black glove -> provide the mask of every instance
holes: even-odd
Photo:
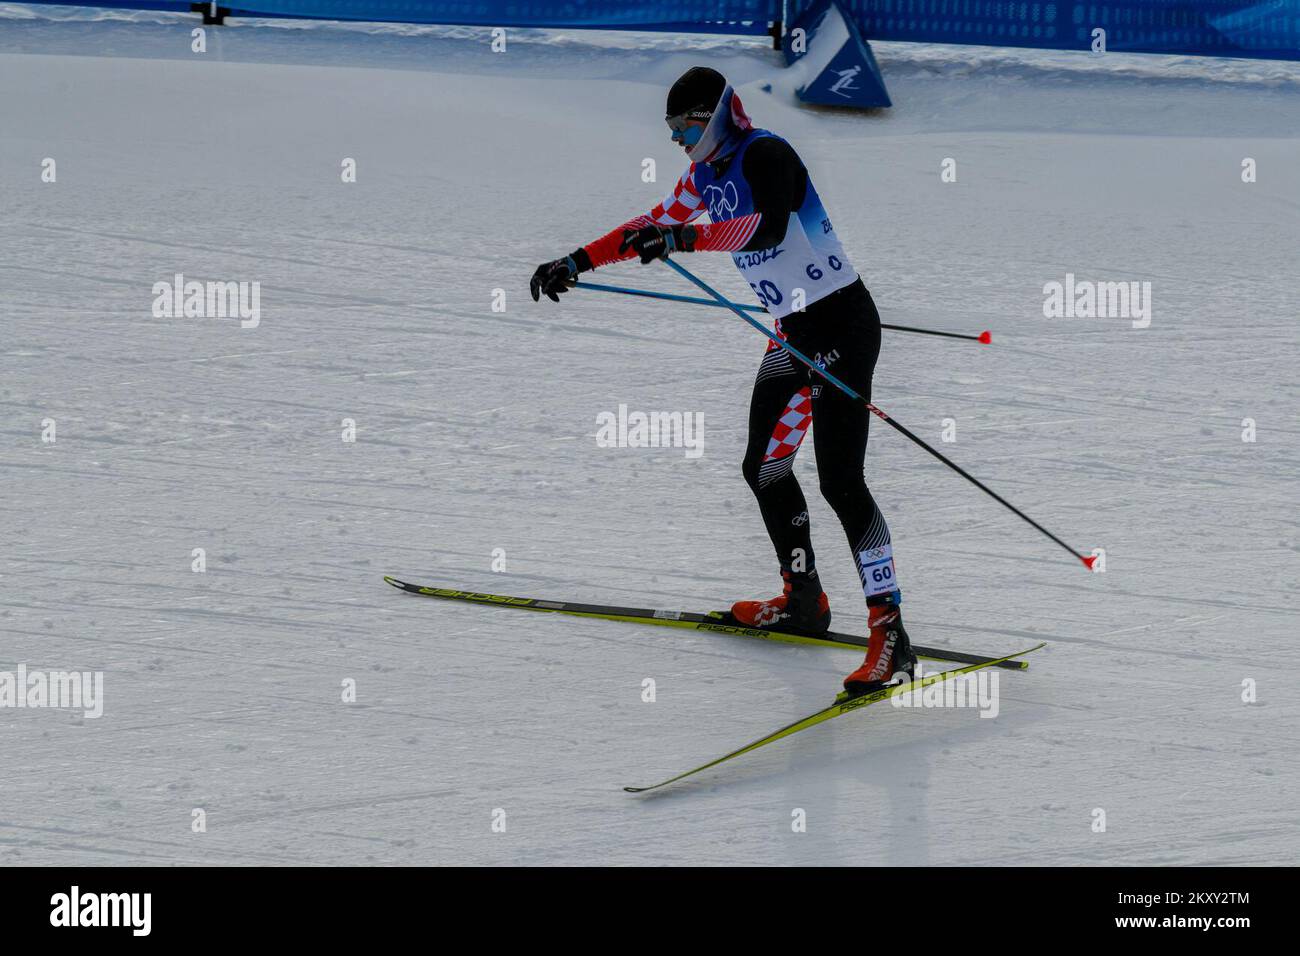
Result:
[[[589,257],[584,249],[578,249],[572,255],[540,265],[531,278],[530,289],[534,301],[540,301],[540,297],[543,293],[553,301],[558,302],[558,295],[568,291],[570,281],[581,272],[588,271],[592,268]]]
[[[693,226],[676,225],[671,227],[649,226],[636,230],[625,230],[619,249],[620,255],[632,248],[639,256],[642,264],[647,264],[657,258],[661,258],[674,251],[693,251],[696,232]]]

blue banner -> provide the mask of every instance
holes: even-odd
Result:
[[[881,108],[892,106],[881,72],[868,44],[862,38],[853,22],[833,0],[817,0],[791,23],[781,45],[788,65],[799,63],[804,81],[796,92],[801,101],[825,105],[865,108]]]
[[[782,0],[236,0],[217,2],[233,16],[297,18],[496,27],[548,27],[647,30],[762,35],[781,17]],[[84,6],[132,9],[190,10],[190,3],[176,0],[88,0]],[[32,4],[54,3],[60,0],[20,0]]]
[[[839,0],[866,40],[890,40],[1074,50],[1090,50],[1095,28],[1104,30],[1106,51],[1300,59],[1300,0],[1127,0],[1032,2],[1005,0]],[[811,7],[811,0],[791,0],[792,11]]]
[[[1300,0],[1038,0],[839,0],[864,39],[1082,50],[1092,49],[1095,30],[1104,30],[1106,51],[1300,59]],[[663,30],[761,35],[782,15],[782,0],[233,0],[229,7],[235,15],[483,26]],[[98,0],[84,5],[136,9],[189,10],[189,3],[172,0]],[[814,0],[787,0],[785,13],[791,22],[811,7]]]
[[[769,22],[780,18],[780,0],[503,0],[362,0],[238,0],[230,6],[267,15],[310,18],[461,25],[671,30],[766,34]]]

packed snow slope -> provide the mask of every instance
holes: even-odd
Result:
[[[0,671],[103,671],[103,716],[62,709],[0,708],[0,862],[36,864],[1293,864],[1298,846],[1297,454],[1297,251],[1300,247],[1300,76],[1295,65],[886,46],[878,50],[897,108],[874,115],[799,108],[784,90],[777,56],[756,40],[519,31],[495,54],[484,31],[241,23],[208,31],[208,52],[190,53],[192,18],[31,12],[0,9]],[[913,640],[997,655],[1048,640],[1026,673],[1001,673],[999,712],[871,707],[642,799],[623,793],[706,761],[828,703],[858,655],[622,624],[450,605],[397,593],[380,575],[521,595],[700,610],[777,591],[775,562],[738,464],[761,337],[726,311],[585,292],[534,305],[526,291],[532,269],[654,204],[684,166],[661,120],[664,87],[687,66],[704,61],[729,73],[756,121],[795,142],[887,322],[994,334],[991,346],[887,332],[874,392],[878,404],[1081,549],[1105,548],[1106,573],[1093,574],[883,424],[874,427],[866,473],[891,525]],[[805,452],[799,465],[837,627],[862,633],[865,615],[850,556]],[[154,285],[185,278],[260,283],[260,320],[153,317]],[[1077,280],[1151,283],[1152,320],[1043,317],[1044,284]],[[597,416],[619,408],[703,414],[704,449],[598,447]],[[691,294],[666,267],[622,264],[596,279]],[[751,301],[727,256],[682,260],[724,292]]]

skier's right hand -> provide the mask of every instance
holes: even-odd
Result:
[[[530,283],[530,291],[534,301],[540,301],[540,295],[544,294],[553,301],[558,302],[558,295],[567,291],[571,280],[581,272],[591,270],[590,260],[584,250],[579,249],[572,255],[540,265],[532,276]]]
[[[568,291],[568,282],[576,273],[576,265],[570,256],[539,265],[530,281],[530,291],[534,301],[540,301],[540,297],[543,293],[553,301],[558,302],[558,295]]]

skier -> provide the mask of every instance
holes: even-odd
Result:
[[[678,78],[667,96],[666,118],[674,142],[682,146],[691,163],[670,194],[648,214],[636,217],[565,257],[538,266],[529,286],[535,302],[544,294],[554,302],[577,274],[637,256],[644,265],[669,253],[728,251],[760,302],[774,318],[778,335],[868,399],[881,341],[880,319],[872,298],[844,252],[802,161],[784,138],[753,126],[736,93],[719,72],[696,66]],[[848,537],[866,599],[870,635],[864,664],[843,680],[846,691],[855,695],[878,690],[900,673],[912,678],[916,660],[902,622],[889,529],[862,477],[870,417],[866,407],[823,379],[772,342],[758,368],[750,405],[748,445],[741,471],[754,493],[780,565],[784,593],[769,600],[736,602],[730,612],[736,622],[750,628],[774,627],[814,635],[827,632],[832,616],[815,567],[805,498],[793,471],[794,458],[810,425],[816,420],[814,447],[821,493],[836,513]],[[707,211],[710,223],[691,224]]]

